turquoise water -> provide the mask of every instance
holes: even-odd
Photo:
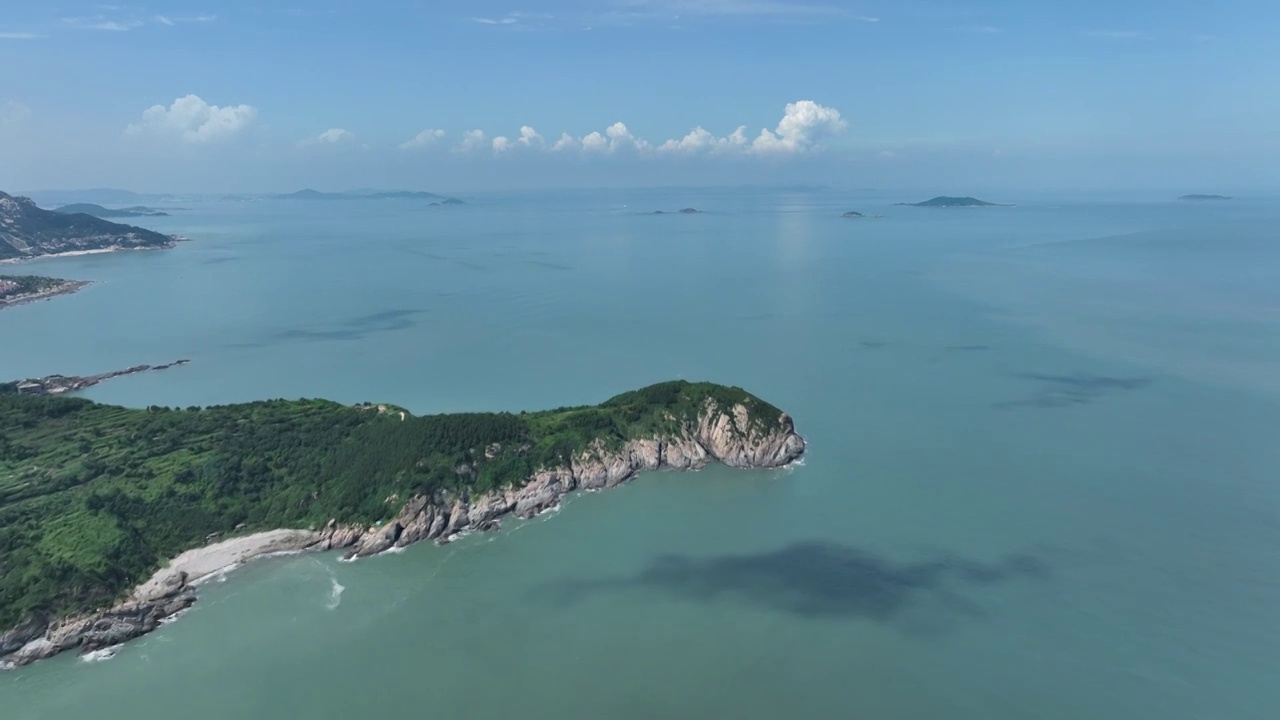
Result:
[[[624,389],[678,376],[741,384],[791,412],[812,446],[804,465],[783,471],[652,474],[614,491],[573,497],[561,511],[444,547],[421,545],[354,564],[319,555],[264,559],[207,584],[195,609],[101,663],[63,656],[0,677],[4,718],[251,718],[356,716],[773,718],[783,714],[872,718],[1272,718],[1280,714],[1280,445],[1280,249],[1275,236],[1280,204],[1258,200],[1213,204],[1020,201],[1016,208],[940,212],[891,206],[904,197],[731,191],[597,191],[477,197],[469,207],[420,209],[396,203],[207,203],[147,224],[196,238],[175,250],[35,261],[22,270],[96,282],[76,295],[0,311],[0,377],[96,372],[190,357],[190,366],[114,380],[86,393],[106,403],[186,405],[297,396],[396,402],[418,412],[534,408],[598,401]],[[709,211],[697,216],[642,215],[688,206]],[[836,217],[849,208],[886,217],[859,221]]]

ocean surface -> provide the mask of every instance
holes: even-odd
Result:
[[[93,373],[189,357],[190,365],[108,381],[85,395],[130,406],[212,404],[271,397],[397,402],[418,413],[537,408],[593,402],[654,381],[683,377],[741,385],[792,413],[811,446],[803,465],[783,470],[650,474],[613,491],[573,496],[559,511],[441,547],[428,544],[349,564],[332,554],[266,558],[207,583],[195,608],[157,632],[91,661],[69,654],[0,676],[0,714],[5,720],[395,717],[650,718],[1247,719],[1280,718],[1280,201],[1242,199],[1219,203],[993,196],[1017,207],[943,210],[893,206],[930,196],[820,191],[597,191],[466,196],[466,207],[426,207],[394,201],[193,202],[143,225],[192,237],[175,250],[51,259],[3,269],[94,281],[78,294],[0,311],[0,377]],[[692,216],[645,214],[689,206],[707,211]],[[884,217],[842,220],[845,209]]]

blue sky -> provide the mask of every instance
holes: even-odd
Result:
[[[810,182],[851,187],[1231,190],[1244,193],[1280,191],[1280,4],[1250,0],[1218,4],[1145,0],[1079,0],[1071,4],[999,0],[841,2],[837,0],[320,1],[303,3],[213,2],[98,3],[55,0],[8,7],[0,19],[0,189],[121,186],[142,190],[247,191],[368,186],[453,190],[640,185]]]

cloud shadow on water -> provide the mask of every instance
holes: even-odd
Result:
[[[994,407],[1000,409],[1031,408],[1059,408],[1086,404],[1108,395],[1145,388],[1152,382],[1152,378],[1144,377],[1123,378],[1083,374],[1063,375],[1020,373],[1016,377],[1039,383],[1040,388],[1026,399],[994,403]]]
[[[698,601],[730,600],[806,618],[859,618],[910,629],[921,628],[910,616],[912,608],[927,612],[934,630],[942,620],[986,615],[982,608],[962,595],[963,590],[1026,579],[1044,579],[1049,573],[1047,565],[1034,555],[1016,554],[988,564],[944,553],[913,562],[902,562],[842,544],[815,541],[798,543],[768,552],[704,558],[670,555],[657,558],[631,578],[592,581],[568,580],[554,587],[559,600],[570,602],[593,594],[636,587],[653,589]]]
[[[273,335],[276,340],[295,341],[355,340],[363,339],[372,334],[401,330],[413,327],[417,323],[412,317],[422,312],[421,310],[393,309],[358,317],[326,327],[318,327],[284,330]]]

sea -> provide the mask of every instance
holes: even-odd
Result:
[[[612,491],[571,496],[560,510],[441,546],[424,544],[350,564],[329,553],[260,559],[206,582],[195,607],[147,637],[86,658],[68,654],[0,675],[0,714],[4,720],[427,717],[596,719],[829,717],[880,719],[1277,719],[1280,711],[1280,201],[1260,197],[1196,203],[1154,196],[994,194],[1012,208],[932,209],[898,206],[936,193],[784,188],[664,189],[476,193],[456,208],[401,201],[184,200],[170,215],[136,222],[192,238],[173,250],[45,259],[3,269],[93,282],[79,293],[0,311],[0,378],[89,373],[190,358],[188,365],[111,380],[82,393],[95,401],[138,407],[206,405],[280,397],[399,403],[416,413],[535,409],[595,402],[649,383],[680,378],[740,385],[790,412],[810,447],[802,463],[781,470],[651,473]]]

